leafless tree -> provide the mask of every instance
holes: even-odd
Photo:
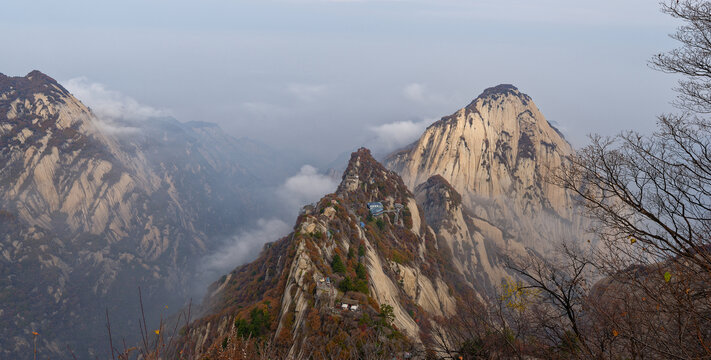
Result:
[[[599,239],[598,251],[592,261],[606,278],[595,286],[587,303],[589,324],[581,332],[581,338],[596,339],[594,350],[599,354],[626,354],[633,358],[707,358],[711,357],[711,237],[711,123],[707,117],[711,110],[711,3],[704,1],[669,1],[662,5],[662,11],[685,22],[672,37],[681,43],[680,47],[667,53],[657,55],[650,63],[655,69],[684,76],[676,89],[679,95],[675,104],[684,111],[679,114],[666,114],[659,117],[657,130],[649,136],[631,130],[614,137],[592,136],[590,144],[573,156],[556,178],[559,184],[577,193],[588,214],[596,223],[592,229]]]
[[[590,287],[592,265],[590,253],[571,245],[561,244],[556,254],[547,257],[531,253],[526,256],[509,260],[506,266],[522,279],[524,284],[519,287],[519,291],[534,290],[525,303],[518,306],[529,312],[529,325],[532,329],[528,337],[536,337],[540,343],[548,345],[551,350],[555,349],[585,355],[590,355],[591,351],[588,345],[586,336],[583,332],[583,317],[586,302]]]
[[[711,113],[711,107],[711,56],[711,5],[708,1],[688,0],[673,0],[667,3],[662,4],[662,11],[685,22],[671,37],[681,43],[680,47],[669,52],[659,54],[650,61],[652,67],[661,71],[674,74],[679,74],[684,76],[676,89],[679,94],[677,105],[681,108],[698,113]]]

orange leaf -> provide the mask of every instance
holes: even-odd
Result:
[[[32,333],[34,336],[38,336],[39,335],[38,332],[32,331]]]
[[[614,337],[618,336],[618,334],[619,334],[617,330],[613,329],[612,333]]]

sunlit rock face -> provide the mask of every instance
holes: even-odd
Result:
[[[396,353],[434,346],[430,341],[439,323],[455,315],[463,304],[478,305],[476,293],[456,271],[449,256],[443,252],[414,197],[397,174],[386,169],[372,157],[369,150],[362,148],[353,153],[336,192],[325,196],[312,206],[307,206],[296,220],[293,233],[265,246],[259,258],[253,262],[238,267],[213,284],[202,304],[202,315],[179,341],[177,350],[194,358],[212,357],[223,348],[222,344],[234,341],[236,324],[246,320],[255,309],[269,313],[270,327],[257,335],[274,343],[283,352],[276,358],[297,359],[310,359],[313,353],[324,353],[343,348],[350,358],[367,358],[371,353],[363,339],[378,338],[377,345]],[[392,306],[392,328],[386,330],[361,319],[378,318],[381,305]],[[367,207],[370,202],[381,202],[383,211],[374,216]],[[333,264],[337,255],[344,267],[339,271]],[[343,310],[343,303],[357,305],[357,310]],[[344,287],[344,281],[355,282],[355,288]]]
[[[571,146],[563,137],[543,116],[530,97],[511,85],[500,85],[487,89],[467,106],[429,126],[418,140],[409,146],[388,156],[385,160],[386,166],[400,174],[409,188],[414,190],[420,204],[440,237],[450,246],[456,266],[478,290],[494,289],[506,275],[502,257],[525,253],[527,249],[543,254],[563,242],[578,242],[585,224],[581,217],[576,213],[572,194],[550,182],[553,174],[573,151]],[[449,193],[461,194],[461,200],[453,201]]]
[[[561,215],[567,214],[570,197],[563,190],[545,181],[549,171],[558,167],[573,150],[560,133],[548,123],[530,97],[511,85],[500,85],[486,90],[470,104],[451,115],[445,117],[431,125],[417,141],[406,149],[388,156],[386,165],[400,174],[409,188],[414,188],[434,175],[441,175],[462,195],[489,198],[504,197],[513,201],[516,207],[527,213],[544,209],[550,209]]]

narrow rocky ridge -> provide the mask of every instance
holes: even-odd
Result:
[[[254,311],[268,312],[270,322],[265,332],[259,334],[283,349],[282,357],[296,359],[307,358],[315,351],[330,351],[332,344],[352,344],[355,357],[375,339],[387,339],[387,351],[394,353],[420,351],[431,345],[429,341],[432,326],[437,326],[436,320],[454,315],[461,301],[471,302],[475,295],[449,259],[440,249],[421,209],[398,175],[386,169],[374,159],[366,148],[353,153],[336,193],[324,196],[314,207],[307,206],[297,220],[293,232],[275,243],[268,243],[257,261],[239,267],[212,285],[208,296],[203,302],[205,315],[186,328],[179,350],[190,357],[215,355],[239,333]],[[377,322],[382,304],[392,306],[393,319],[390,327],[381,327]],[[366,204],[375,201],[381,202],[386,212],[376,216],[371,215]],[[339,309],[343,303],[358,306],[356,311]]]

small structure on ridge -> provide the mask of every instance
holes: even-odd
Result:
[[[368,204],[367,202],[367,207],[372,215],[375,216],[381,215],[384,211],[384,208],[381,202],[369,202]]]

